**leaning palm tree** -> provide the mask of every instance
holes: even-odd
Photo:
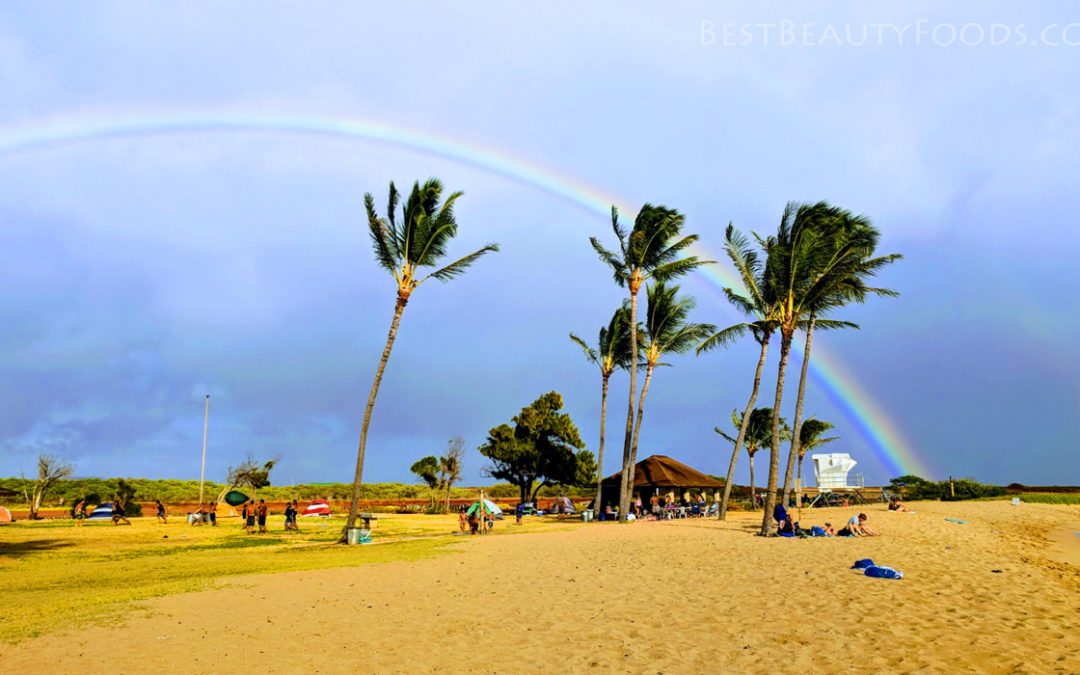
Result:
[[[850,270],[854,257],[842,253],[846,247],[837,244],[839,229],[825,202],[814,205],[798,205],[789,203],[785,209],[777,234],[762,243],[768,253],[764,273],[767,282],[775,289],[777,313],[775,318],[781,337],[780,355],[773,408],[772,442],[765,512],[763,516],[761,534],[767,536],[773,532],[772,510],[777,500],[780,440],[779,412],[782,401],[787,363],[794,332],[805,323],[812,307],[822,288],[846,269]],[[818,318],[816,328],[839,327],[846,324]]]
[[[670,280],[686,273],[698,266],[712,261],[701,261],[695,256],[681,257],[682,253],[698,239],[697,234],[679,238],[685,217],[676,210],[645,203],[637,215],[632,229],[628,232],[619,225],[617,207],[611,207],[612,227],[619,244],[618,252],[608,251],[595,236],[590,238],[591,243],[603,262],[610,266],[617,284],[629,288],[630,324],[637,326],[637,297],[642,284],[651,278],[659,282]],[[625,428],[620,496],[620,519],[625,520],[630,496],[631,485],[628,481],[632,466],[629,462],[631,451],[636,389],[637,363],[636,357],[630,364],[630,383],[627,420]],[[631,331],[631,353],[636,355],[638,351],[636,331]]]
[[[756,498],[753,457],[760,448],[769,448],[772,440],[771,429],[772,409],[767,407],[753,409],[749,414],[745,413],[740,417],[737,410],[732,410],[732,424],[743,436],[748,456],[750,480],[750,492],[752,509],[756,510]],[[738,442],[736,437],[730,436],[718,427],[713,427],[715,431],[734,445]],[[781,417],[782,430],[781,435],[782,440],[786,440],[791,430]],[[728,479],[729,485],[732,479]]]
[[[716,332],[716,327],[710,324],[693,323],[688,321],[689,314],[696,306],[696,301],[690,296],[678,298],[679,286],[668,287],[659,282],[647,287],[648,303],[642,357],[646,371],[644,382],[637,405],[630,459],[629,486],[633,485],[639,437],[645,402],[653,374],[657,366],[666,365],[659,360],[667,355],[684,353],[692,349],[708,336]]]
[[[629,368],[631,360],[630,335],[630,312],[629,305],[625,300],[622,306],[615,312],[607,326],[600,328],[596,350],[589,346],[584,340],[571,332],[569,338],[582,349],[588,361],[599,367],[602,380],[602,393],[600,427],[600,433],[597,462],[597,479],[596,494],[593,511],[599,515],[601,507],[606,418],[606,402],[610,377],[617,368]]]
[[[725,251],[737,270],[746,294],[740,295],[730,288],[723,289],[729,302],[752,320],[733,325],[710,336],[697,349],[698,354],[724,346],[749,332],[760,346],[760,353],[755,372],[751,394],[739,424],[736,439],[731,439],[722,432],[717,431],[734,443],[718,515],[720,520],[725,520],[739,453],[747,436],[747,426],[750,422],[759,391],[762,372],[765,364],[770,339],[775,329],[775,294],[764,277],[762,264],[756,252],[745,237],[729,224],[725,233]],[[748,453],[752,464],[753,452],[748,447]]]
[[[863,303],[869,295],[892,297],[898,294],[892,290],[867,286],[865,281],[883,267],[901,258],[898,254],[874,257],[880,235],[866,216],[856,216],[845,210],[822,202],[811,207],[816,228],[827,234],[822,244],[830,253],[827,268],[814,278],[802,301],[802,312],[807,316],[804,328],[806,335],[794,420],[794,428],[784,480],[783,504],[790,503],[795,459],[802,456],[800,452],[802,415],[808,367],[810,361],[812,340],[815,329],[859,328],[854,323],[822,319],[824,315],[851,302]]]
[[[798,461],[797,475],[801,483],[803,461],[805,454],[810,451],[839,439],[839,437],[822,437],[822,435],[833,428],[833,424],[812,417],[801,424],[799,432]],[[801,490],[796,493],[797,504],[801,509]]]
[[[487,253],[499,250],[497,244],[488,244],[468,255],[422,276],[423,268],[436,267],[446,254],[447,245],[456,236],[458,227],[452,208],[462,193],[457,191],[442,201],[443,186],[436,178],[430,178],[422,185],[417,181],[401,209],[401,221],[397,220],[396,212],[399,204],[399,194],[393,182],[390,183],[386,218],[379,217],[371,193],[365,194],[365,203],[371,240],[378,265],[392,274],[396,283],[396,302],[388,337],[378,365],[365,410],[361,431],[349,514],[346,525],[346,531],[354,526],[358,511],[358,505],[370,419],[380,384],[398,329],[402,313],[413,292],[431,277],[445,283],[463,274],[471,264]]]

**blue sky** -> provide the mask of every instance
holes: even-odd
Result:
[[[1066,345],[1080,342],[1075,306],[1080,138],[1080,13],[1068,3],[910,3],[900,6],[728,2],[662,6],[647,3],[481,4],[432,7],[424,3],[284,5],[245,3],[6,5],[0,12],[0,139],[56,121],[219,110],[364,119],[494,149],[636,204],[648,201],[676,207],[716,254],[727,222],[764,233],[775,227],[785,201],[825,199],[870,216],[883,232],[883,251],[906,255],[881,280],[903,294],[844,312],[864,330],[819,336],[936,473],[1000,482],[1080,483],[1074,448],[1079,441],[1080,369]],[[473,165],[384,142],[263,132],[165,134],[83,141],[0,154],[0,475],[30,474],[38,452],[55,452],[75,462],[78,475],[197,477],[204,395],[212,394],[207,474],[215,479],[247,454],[282,457],[275,482],[349,480],[363,407],[393,309],[393,281],[374,264],[363,222],[362,194],[434,175],[463,192],[455,253],[497,240],[503,248],[453,284],[424,286],[409,304],[378,401],[368,448],[366,480],[412,480],[407,466],[459,434],[467,440],[466,480],[480,483],[484,461],[475,451],[487,431],[547,390],[559,390],[591,450],[598,436],[599,381],[566,334],[593,336],[622,297],[586,242],[610,231],[603,218],[538,189]],[[728,452],[713,432],[747,397],[756,349],[745,343],[724,352],[678,359],[657,375],[646,410],[640,452],[669,454],[709,473],[721,473]],[[887,480],[892,471],[823,391],[810,386],[806,412],[837,423],[836,451],[851,452],[869,483]],[[698,319],[722,325],[737,320],[713,286],[692,277],[683,286],[699,300]],[[623,408],[627,382],[616,377],[611,410]],[[784,412],[791,416],[795,389],[791,383]],[[772,359],[762,398],[771,398]],[[622,424],[611,414],[609,439]]]

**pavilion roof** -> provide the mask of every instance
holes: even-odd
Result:
[[[723,487],[722,483],[684,464],[664,455],[652,455],[640,461],[635,466],[635,474],[634,487],[673,487],[696,488],[718,488]],[[621,472],[617,472],[602,481],[605,486],[619,485],[621,478]]]

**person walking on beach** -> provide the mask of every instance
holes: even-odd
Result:
[[[462,533],[466,532],[468,525],[468,517],[465,508],[461,507],[459,510],[459,529]]]
[[[216,526],[216,518],[217,502],[213,501],[208,504],[207,511],[210,523],[212,526]]]
[[[167,525],[167,521],[165,508],[159,498],[156,502],[156,511],[157,519],[163,524]]]
[[[257,510],[259,533],[267,533],[266,524],[268,511],[268,507],[265,502],[265,500],[260,500]]]
[[[73,511],[73,516],[76,522],[75,523],[77,527],[82,527],[87,516],[85,499],[78,502]]]

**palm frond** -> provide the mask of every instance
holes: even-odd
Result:
[[[599,363],[597,351],[588,346],[586,342],[578,336],[571,332],[569,335],[570,339],[582,349],[586,356],[587,360],[595,364]]]
[[[614,279],[619,286],[626,285],[627,269],[623,261],[614,253],[608,250],[600,243],[596,237],[590,237],[590,243],[599,256],[601,260],[607,264],[612,270]]]
[[[710,335],[696,347],[696,353],[699,355],[703,353],[731,345],[738,339],[753,329],[754,324],[748,323],[740,323],[716,332]]]
[[[699,260],[696,256],[692,256],[670,262],[655,268],[651,272],[649,276],[657,281],[662,283],[673,279],[683,275],[702,265],[715,263],[717,261],[707,260]]]
[[[397,252],[394,247],[395,239],[393,231],[393,225],[385,220],[379,218],[375,210],[373,196],[369,193],[365,193],[365,209],[367,213],[370,236],[374,250],[376,259],[379,265],[397,276],[397,269],[399,262]]]
[[[488,253],[499,251],[499,246],[494,243],[490,243],[476,251],[431,273],[420,282],[421,283],[429,278],[434,278],[445,283],[462,274],[477,260]]]

